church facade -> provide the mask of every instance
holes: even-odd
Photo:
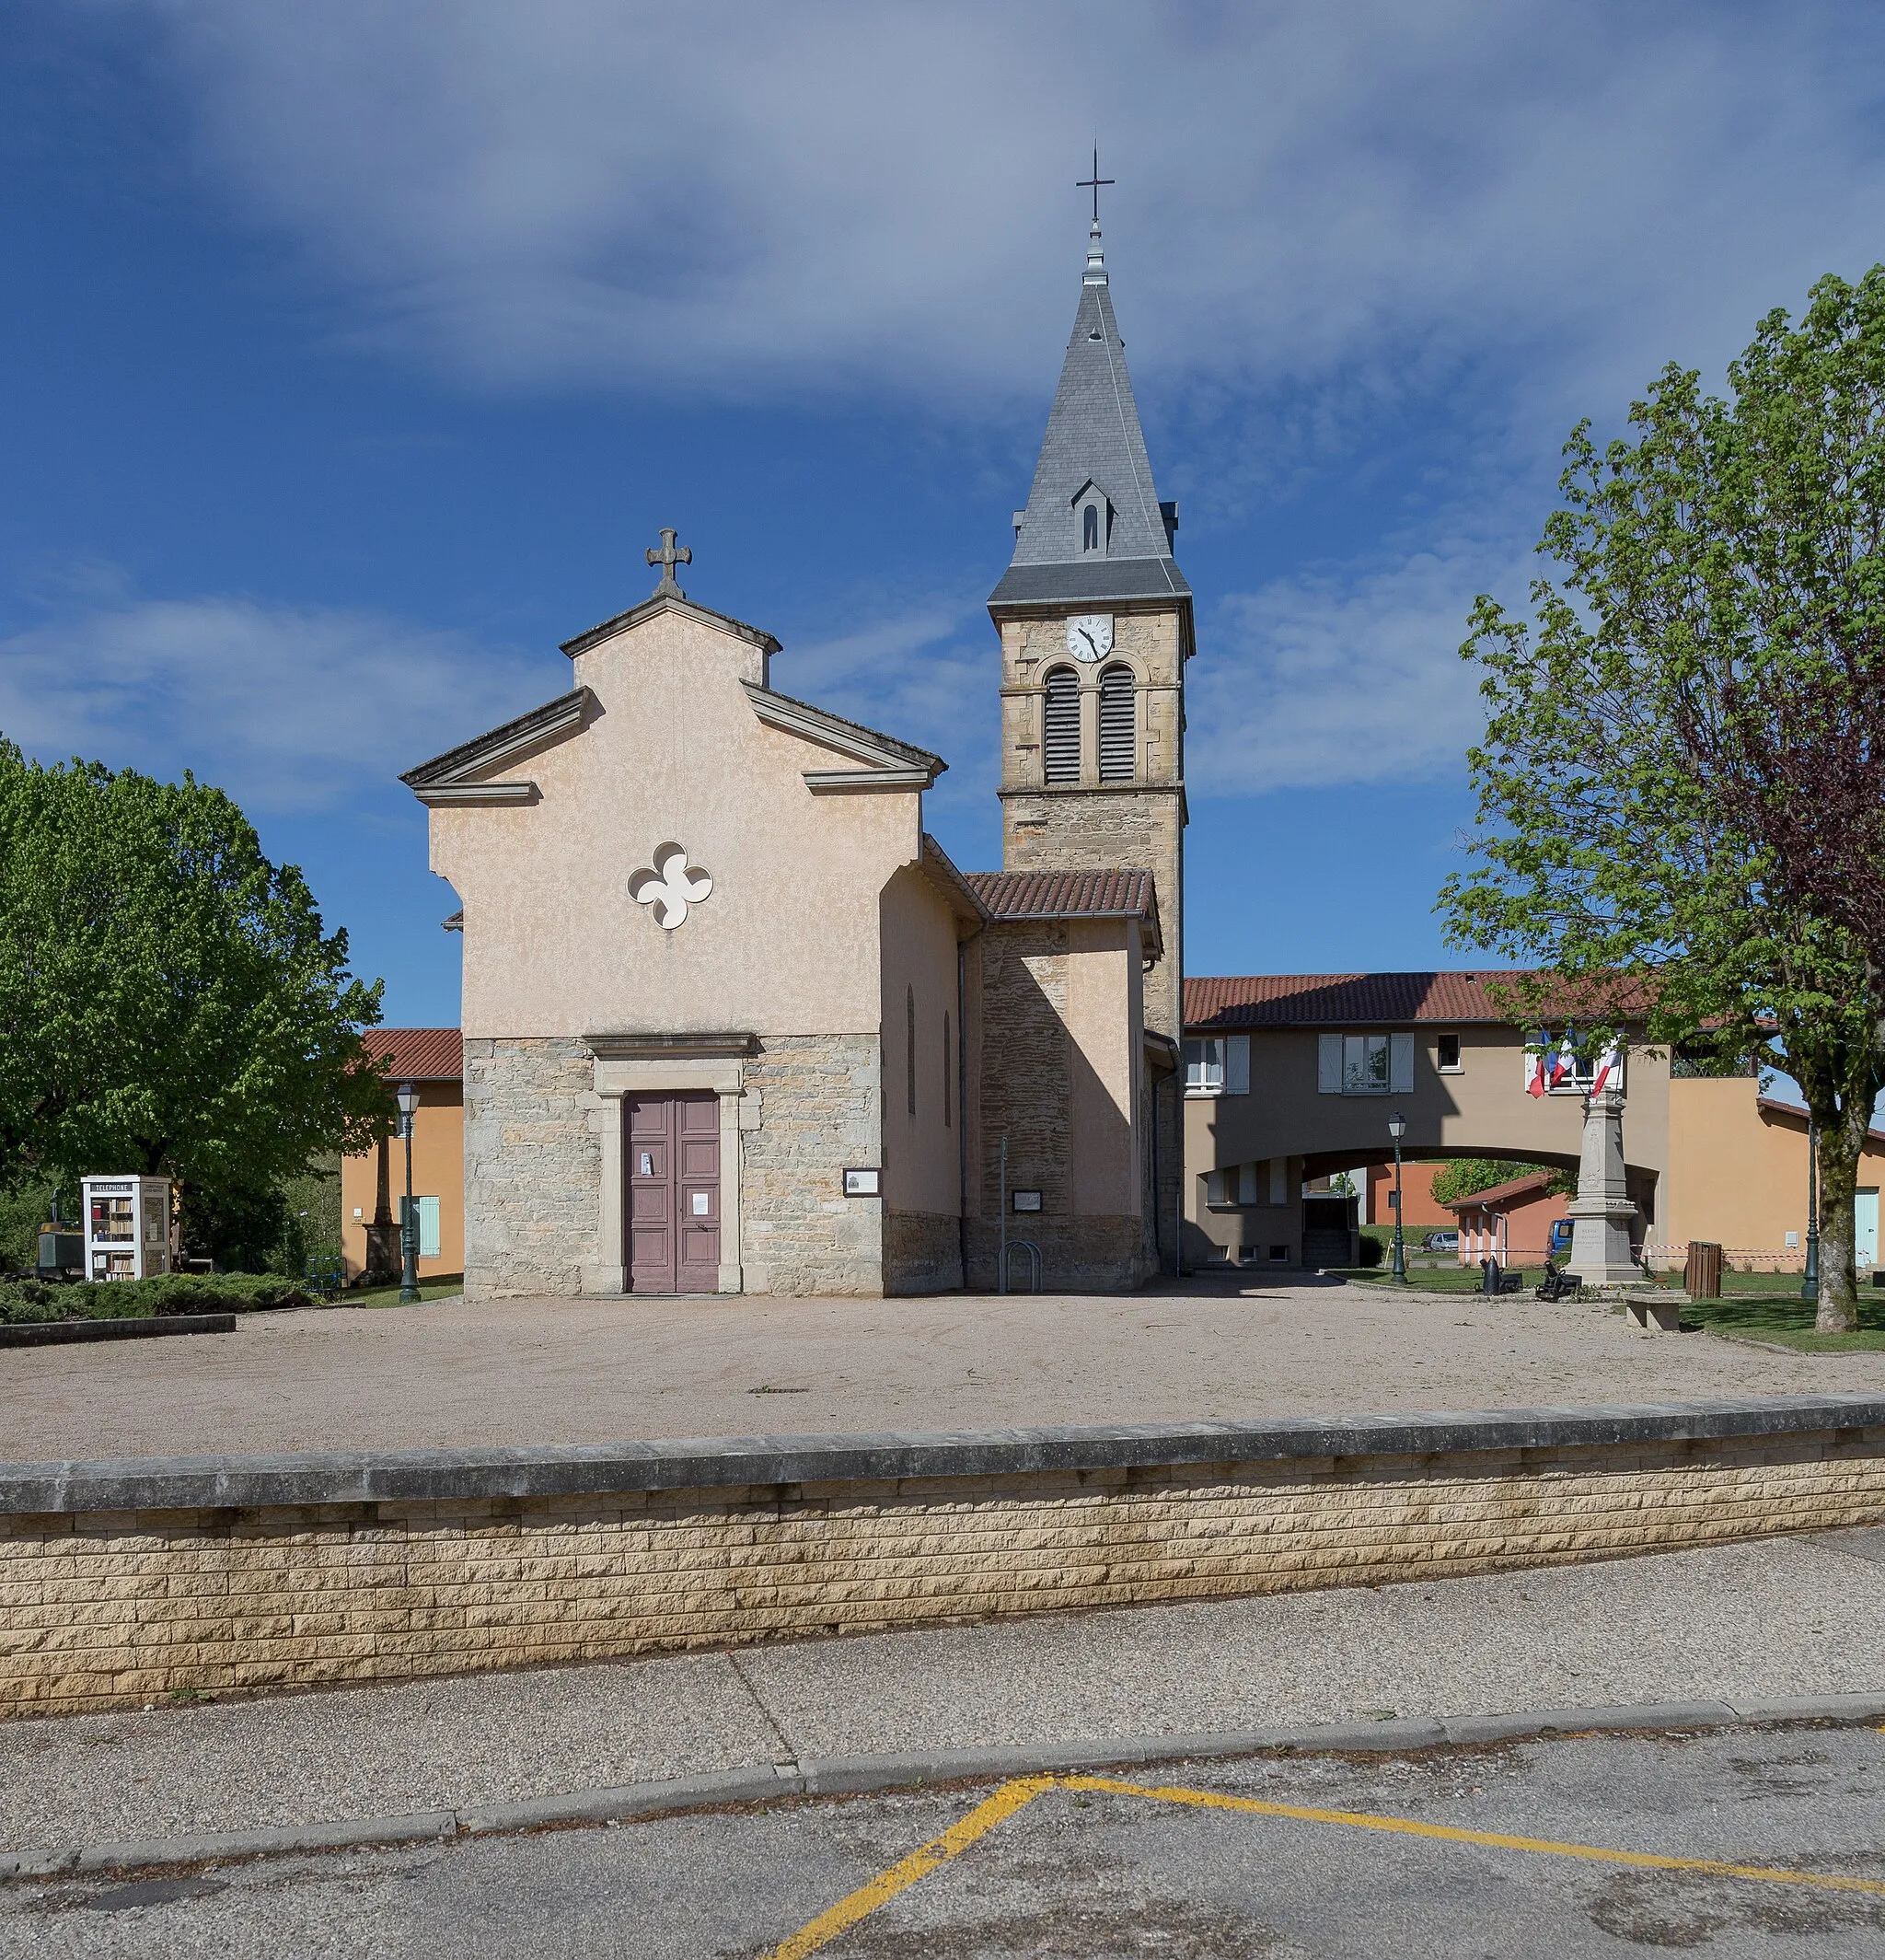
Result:
[[[429,810],[432,864],[462,900],[466,1296],[720,1293],[877,1295],[998,1285],[1004,1261],[1019,1283],[1121,1290],[1179,1264],[1183,1228],[1182,994],[1183,674],[1193,645],[1191,595],[1172,556],[1177,512],[1156,498],[1094,226],[1073,331],[1011,563],[989,601],[1000,641],[1002,869],[963,872],[924,829],[923,796],[947,764],[937,755],[800,700],[775,684],[775,639],[688,598],[673,574],[688,556],[665,532],[653,596],[565,644],[572,685],[542,707],[411,771],[403,779]]]

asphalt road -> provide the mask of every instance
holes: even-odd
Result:
[[[1129,1773],[1139,1786],[1413,1823],[1413,1831],[1106,1790],[1062,1778],[1035,1792],[991,1784],[330,1857],[299,1857],[147,1879],[18,1884],[0,1891],[0,1955],[632,1955],[637,1960],[755,1960],[783,1948],[793,1960],[977,1960],[1156,1955],[1162,1960],[1287,1960],[1287,1956],[1547,1960],[1641,1950],[1699,1949],[1716,1960],[1779,1955],[1874,1955],[1885,1950],[1885,1735],[1868,1728],[1800,1727],[1676,1736],[1574,1737],[1390,1757],[1261,1758]],[[1840,1889],[1770,1876],[1638,1866],[1571,1853],[1576,1846],[1857,1881],[1875,1889]],[[899,1889],[912,1853],[954,1827],[969,1840]],[[1556,1850],[1462,1840],[1448,1831],[1527,1838]],[[831,1909],[863,1892],[853,1923],[838,1928]]]

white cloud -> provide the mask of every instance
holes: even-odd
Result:
[[[260,604],[244,597],[133,600],[80,610],[0,641],[0,731],[43,761],[80,756],[172,777],[187,766],[258,812],[330,807],[557,692],[554,672],[482,648],[460,634],[421,630],[392,617],[364,611]]]
[[[1437,780],[1459,775],[1463,749],[1484,728],[1475,672],[1457,653],[1473,597],[1481,590],[1510,591],[1523,574],[1513,555],[1459,542],[1382,565],[1329,569],[1282,579],[1226,602],[1213,625],[1217,657],[1197,659],[1191,678],[1186,775],[1201,794],[1239,794],[1314,785]]]
[[[1885,184],[1872,107],[1878,17],[1860,7],[1559,6],[1499,0],[1164,8],[1119,0],[912,8],[842,0],[765,9],[740,0],[332,0],[318,8],[156,0],[212,180],[252,222],[295,243],[318,285],[341,296],[341,330],[489,385],[595,383],[763,395],[794,384],[976,399],[1045,383],[1067,318],[1081,244],[1075,165],[1098,136],[1127,332],[1160,376],[1242,384],[1337,379],[1345,397],[1446,386],[1463,366],[1510,357],[1556,424],[1571,377],[1634,388],[1671,353],[1717,356],[1744,339],[1752,318],[1822,270],[1870,262]]]

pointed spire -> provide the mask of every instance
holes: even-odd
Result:
[[[1188,597],[1190,589],[1171,555],[1177,506],[1160,504],[1113,310],[1098,217],[1092,225],[1080,300],[1025,511],[1017,514],[1013,559],[989,602],[1024,604],[1153,597]]]

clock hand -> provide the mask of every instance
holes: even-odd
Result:
[[[1093,634],[1085,628],[1077,629],[1081,638],[1085,639],[1096,655],[1098,652],[1097,645]]]

